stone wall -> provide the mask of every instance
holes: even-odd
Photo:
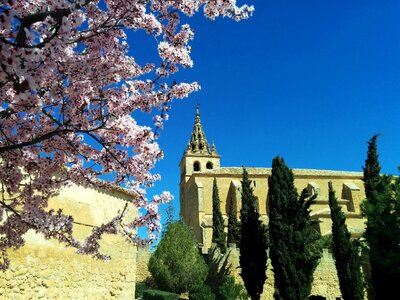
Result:
[[[337,273],[333,256],[328,250],[324,249],[321,259],[313,275],[313,283],[311,293],[311,295],[317,295],[324,296],[328,300],[332,300],[341,299],[341,295]]]
[[[76,254],[74,249],[68,248],[53,240],[45,240],[43,236],[30,230],[26,235],[26,245],[17,250],[9,250],[11,265],[7,271],[0,273],[0,299],[134,299],[136,272],[136,247],[126,241],[122,237],[111,235],[104,236],[100,243],[101,252],[111,256],[111,260],[105,262],[94,259],[90,256]],[[90,233],[94,226],[98,226],[108,221],[125,207],[126,201],[132,196],[120,190],[110,191],[98,191],[74,186],[68,189],[63,190],[57,198],[51,200],[49,206],[56,208],[61,207],[66,214],[72,214],[76,223],[74,233],[78,238],[82,239]],[[129,207],[129,218],[133,217],[137,213],[133,207]]]
[[[136,283],[145,282],[151,277],[151,274],[148,268],[148,265],[151,253],[150,252],[150,248],[146,248],[142,249],[138,249],[137,253],[136,266]]]
[[[341,297],[336,269],[332,255],[328,250],[324,250],[320,261],[314,273],[311,295],[317,295],[325,297],[328,300],[333,300],[340,299]],[[222,255],[219,249],[215,247],[211,247],[208,257],[211,267],[211,269],[215,276],[214,281],[218,281],[220,276],[227,274],[234,276],[237,283],[243,284],[243,280],[240,276],[240,263],[239,265],[240,250],[233,245],[231,245],[227,250],[226,254]],[[274,277],[272,265],[270,260],[267,261],[267,279],[264,285],[263,292],[261,296],[261,300],[273,300],[274,288]]]

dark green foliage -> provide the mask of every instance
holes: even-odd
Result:
[[[220,206],[220,201],[217,183],[216,178],[214,178],[213,185],[213,193],[212,197],[213,211],[213,227],[212,242],[217,244],[217,247],[219,247],[221,251],[221,253],[225,253],[226,251],[226,244],[224,228],[224,221],[221,213]]]
[[[378,160],[377,143],[377,139],[380,135],[374,135],[368,142],[368,147],[367,158],[365,162],[365,167],[363,167],[363,178],[365,189],[366,198],[372,200],[372,192],[374,188],[379,182],[381,168]]]
[[[180,296],[179,294],[172,293],[159,290],[145,290],[143,293],[143,300],[179,300]]]
[[[233,243],[239,246],[240,238],[240,224],[237,219],[237,215],[233,201],[232,199],[229,203],[228,222],[228,231],[227,242],[228,244]]]
[[[275,276],[275,298],[289,300],[293,299],[298,300],[307,299],[310,293],[313,273],[321,255],[321,250],[317,245],[320,235],[313,227],[316,221],[310,220],[309,209],[314,198],[309,198],[306,190],[304,190],[299,198],[294,185],[294,177],[292,172],[285,164],[284,160],[279,157],[275,157],[272,163],[272,172],[269,178],[269,192],[268,196],[269,214],[270,219],[269,224],[270,254]]]
[[[262,223],[256,206],[257,200],[253,193],[247,171],[243,169],[242,190],[241,228],[240,253],[240,259],[241,275],[248,293],[252,300],[259,299],[262,292],[264,283],[266,279],[267,257],[267,246],[266,227]]]
[[[364,235],[369,249],[369,256],[371,268],[371,281],[373,286],[376,299],[389,299],[398,292],[398,285],[400,281],[400,182],[399,178],[394,179],[393,177],[374,173],[364,171],[364,181],[367,199],[362,204],[362,212],[367,219],[366,230]],[[376,170],[380,169],[378,160],[376,140],[376,135],[368,142],[368,153],[366,163],[364,170]]]
[[[367,227],[365,233],[365,238],[370,249],[369,254],[371,269],[371,279],[375,294],[376,299],[390,299],[390,295],[397,292],[397,284],[400,283],[400,183],[398,179],[394,182],[392,177],[388,176],[382,176],[379,183],[375,187],[372,192],[372,201],[366,200],[362,206],[363,212],[367,219]]]
[[[156,250],[152,255],[149,262],[149,269],[157,284],[158,288],[167,291],[178,293],[187,292],[194,286],[203,284],[207,276],[208,270],[207,266],[203,258],[200,254],[193,234],[191,228],[179,221],[170,224],[167,229]]]
[[[222,284],[219,290],[219,295],[221,300],[247,300],[248,296],[243,286],[239,284],[236,284],[233,276],[226,276],[224,279]]]
[[[205,284],[201,284],[203,285],[198,285],[193,287],[191,291],[189,293],[189,300],[215,300],[215,294],[214,294],[209,286]]]
[[[328,235],[321,236],[319,240],[316,241],[316,245],[317,249],[327,249],[331,254],[332,252],[332,235],[330,234],[326,234]]]
[[[345,223],[346,219],[337,202],[331,181],[329,184],[329,204],[331,212],[332,226],[332,248],[340,286],[343,300],[363,300],[363,281],[361,272],[360,257],[359,255],[360,249],[357,241],[351,241],[351,236]]]
[[[135,299],[142,297],[143,295],[144,290],[146,290],[146,283],[144,282],[137,282],[135,285]]]

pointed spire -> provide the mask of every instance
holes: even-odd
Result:
[[[217,155],[217,153],[216,148],[214,142],[212,145],[211,152],[212,154]]]
[[[200,104],[198,100],[196,106],[195,120],[195,124],[200,123],[201,123],[200,118]]]
[[[199,102],[197,102],[196,109],[194,126],[191,138],[188,144],[187,148],[186,153],[190,153],[192,154],[196,153],[207,154],[212,154],[211,149],[210,151],[210,146],[207,141],[205,134],[202,127],[200,116],[200,106]]]

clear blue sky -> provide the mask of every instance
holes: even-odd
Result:
[[[366,141],[375,133],[381,133],[378,146],[383,172],[398,175],[397,167],[400,163],[400,2],[385,0],[336,0],[332,1],[310,0],[250,0],[237,2],[255,5],[255,12],[252,18],[238,23],[228,19],[219,19],[212,23],[199,15],[189,21],[196,32],[192,47],[194,67],[178,73],[177,80],[198,81],[202,86],[202,90],[181,101],[174,101],[169,119],[158,141],[166,154],[153,171],[161,173],[162,179],[149,193],[169,190],[175,195],[174,206],[179,210],[179,162],[192,132],[196,101],[201,102],[201,118],[208,142],[214,142],[221,157],[221,166],[271,167],[272,158],[278,155],[283,156],[290,168],[297,168],[362,171],[367,149]]]

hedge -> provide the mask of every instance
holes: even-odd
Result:
[[[179,300],[180,295],[173,293],[157,290],[145,290],[143,293],[143,300]]]

